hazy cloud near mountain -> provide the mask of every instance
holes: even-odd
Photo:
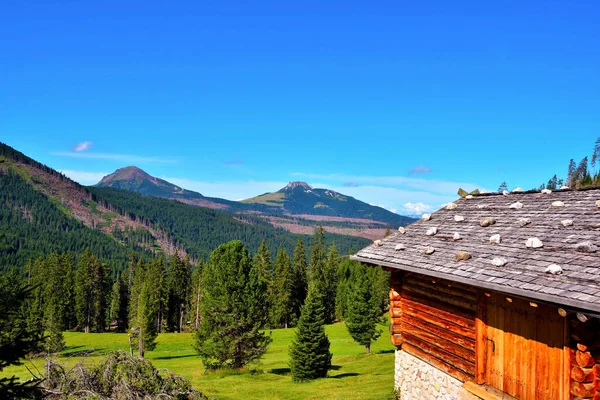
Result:
[[[58,170],[62,173],[71,179],[83,185],[92,185],[97,183],[105,176],[110,174],[106,172],[90,172],[70,170]]]

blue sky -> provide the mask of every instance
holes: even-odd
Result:
[[[278,189],[291,180],[304,180],[315,186],[328,187],[401,213],[427,211],[455,198],[457,187],[496,189],[504,179],[510,187],[535,188],[554,174],[564,177],[568,159],[587,156],[600,132],[600,6],[597,1],[399,2],[179,2],[175,5],[164,2],[28,2],[4,1],[0,18],[0,140],[88,185],[120,167],[135,164],[152,174],[209,196],[239,199]]]

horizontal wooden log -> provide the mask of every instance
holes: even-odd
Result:
[[[424,304],[414,301],[408,299],[404,299],[404,304],[408,307],[416,308],[428,314],[440,319],[448,321],[463,327],[468,328],[475,329],[475,318],[473,317],[467,318],[457,314]]]
[[[598,352],[600,349],[600,340],[596,334],[594,338],[595,339],[584,342],[580,342],[576,344],[577,350],[584,351],[593,351]]]
[[[475,310],[470,310],[459,307],[440,300],[435,299],[415,293],[409,292],[403,292],[403,301],[411,301],[420,305],[424,305],[462,317],[468,320],[475,320]]]
[[[594,357],[591,352],[587,351],[580,351],[578,350],[575,352],[577,365],[581,367],[593,367],[596,362],[595,358],[599,358],[598,357]]]
[[[600,378],[600,364],[597,364],[592,367],[593,371],[596,376],[596,377]]]
[[[403,331],[402,325],[390,325],[390,332],[393,334],[401,334]]]
[[[399,308],[401,308],[402,304],[402,302],[398,300],[399,301],[391,301],[390,303],[390,307]]]
[[[582,398],[589,398],[595,395],[597,391],[593,388],[593,384],[589,383],[572,382],[571,389],[571,393],[576,396]]]
[[[472,349],[463,346],[457,342],[445,339],[431,332],[425,331],[405,323],[402,327],[404,335],[409,335],[424,340],[433,345],[447,352],[469,361],[475,362],[475,354],[474,343]]]
[[[391,325],[400,325],[402,323],[402,319],[399,317],[392,317],[390,320]]]
[[[421,279],[414,277],[409,277],[405,280],[404,285],[413,286],[417,286],[426,289],[430,291],[435,291],[439,293],[443,293],[452,295],[458,297],[467,299],[471,301],[475,301],[476,297],[476,293],[474,289],[470,290],[466,290],[462,289],[462,286],[452,285],[454,286],[448,286],[442,282],[436,283],[432,283],[430,279]]]
[[[465,360],[455,355],[445,351],[425,341],[408,334],[403,335],[404,340],[404,344],[409,344],[414,347],[421,350],[431,356],[427,359],[435,358],[444,361],[450,366],[459,370],[471,377],[474,377],[475,371],[475,363],[470,361]]]
[[[395,308],[391,307],[389,311],[392,318],[400,318],[402,313],[401,308]]]
[[[417,335],[417,333],[412,329],[416,329],[422,332],[429,332],[434,335],[443,339],[454,342],[459,346],[474,352],[476,347],[475,338],[468,338],[428,323],[419,319],[407,315],[401,326],[402,331],[410,331]]]
[[[476,307],[476,303],[459,297],[447,294],[443,294],[435,292],[432,292],[417,286],[413,286],[403,285],[403,293],[412,293],[439,301],[466,309],[475,312]]]
[[[579,366],[576,366],[571,369],[571,377],[574,381],[582,383],[586,383],[594,381],[595,375],[593,371],[593,368],[583,368]]]
[[[391,290],[390,288],[389,297],[390,301],[396,301],[401,300],[401,296],[399,292],[396,289],[392,288]]]
[[[391,343],[395,346],[402,346],[403,342],[403,338],[401,334],[395,334],[391,335]]]
[[[592,383],[593,383],[593,386],[597,393],[600,393],[600,378],[595,378]],[[597,377],[598,377],[598,375],[594,375]]]
[[[422,321],[424,321],[448,331],[474,340],[475,338],[475,327],[466,328],[466,327],[455,324],[443,319],[438,318],[430,314],[425,313],[420,310],[416,308],[405,305],[402,309],[403,317],[405,321],[407,316],[411,316]]]
[[[597,391],[593,397],[592,399],[595,400],[600,400],[600,392]]]
[[[410,354],[431,364],[438,369],[457,379],[462,382],[465,382],[471,379],[471,376],[441,360],[431,356],[420,349],[408,343],[403,343],[402,350]]]

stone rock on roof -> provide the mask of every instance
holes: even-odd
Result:
[[[576,249],[577,244],[588,241],[596,246],[600,245],[600,213],[596,204],[600,196],[600,189],[563,190],[545,194],[538,192],[509,193],[510,203],[518,201],[525,205],[520,209],[508,209],[507,197],[500,194],[475,195],[472,200],[460,199],[455,202],[466,221],[454,222],[455,211],[444,208],[433,213],[431,221],[418,221],[410,225],[404,235],[391,235],[382,240],[382,246],[371,245],[358,252],[353,259],[368,263],[463,283],[478,287],[532,299],[600,313],[600,252],[581,252]],[[425,256],[419,251],[423,248],[424,232],[431,227],[437,227],[439,232],[449,232],[427,237],[427,246],[434,252]],[[524,245],[528,238],[535,237],[544,243],[544,247],[533,250]],[[552,263],[561,266],[563,274],[557,275],[544,272]],[[473,257],[467,261],[456,262],[457,251],[467,251]],[[493,218],[496,222],[492,228],[479,226],[483,218]],[[503,258],[510,261],[500,268],[492,264],[493,258]],[[500,244],[489,244],[490,234],[500,234],[502,239]],[[528,218],[532,223],[522,226],[515,222],[522,218]],[[560,201],[569,206],[556,208],[550,205],[555,201]],[[395,245],[403,243],[407,249],[396,252]],[[573,221],[573,225],[564,224],[565,219]],[[456,235],[462,239],[456,240]]]

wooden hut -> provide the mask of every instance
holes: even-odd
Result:
[[[593,189],[475,195],[460,199],[358,252],[354,259],[366,263],[382,266],[392,272],[390,300],[392,342],[397,347],[395,383],[402,399],[500,398],[505,399],[600,399],[600,252],[596,252],[596,245],[600,245],[600,190]]]

